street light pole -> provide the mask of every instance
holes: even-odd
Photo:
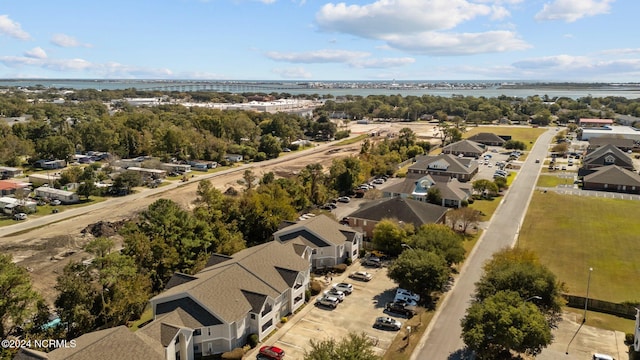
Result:
[[[414,251],[415,251],[410,245],[403,243],[402,242],[401,247],[404,248],[408,249]]]
[[[590,284],[591,274],[593,270],[592,266],[591,268],[590,266],[589,271],[587,286],[585,302],[583,319],[583,323],[586,322],[587,309],[588,305],[589,295]]]
[[[534,295],[536,296],[532,296],[524,300],[524,302],[527,302],[534,299],[538,300],[542,300],[542,297],[540,296]]]

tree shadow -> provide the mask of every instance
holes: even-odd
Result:
[[[471,351],[466,348],[462,348],[464,349],[459,349],[452,353],[447,357],[447,360],[475,360],[475,354]]]

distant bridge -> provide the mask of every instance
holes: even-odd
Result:
[[[223,82],[187,82],[181,83],[173,82],[171,83],[154,83],[147,86],[140,86],[139,89],[169,92],[175,91],[182,92],[204,91],[225,92],[235,93],[256,92],[265,93],[276,92],[280,92],[288,90],[293,90],[310,89],[306,87],[295,84],[275,83],[264,83],[246,82],[248,83],[236,82],[231,83]]]

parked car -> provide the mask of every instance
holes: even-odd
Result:
[[[338,201],[344,203],[348,203],[350,202],[350,198],[346,196],[342,196],[344,197],[340,197],[339,196]]]
[[[51,199],[50,205],[54,206],[61,205],[61,201],[57,199],[53,199],[52,201]]]
[[[333,296],[325,295],[321,297],[316,301],[316,305],[320,305],[325,306],[332,308],[336,308],[340,302],[338,298]]]
[[[401,303],[407,306],[417,306],[417,301],[408,296],[400,294],[396,294],[395,298],[394,296],[394,301],[397,302]]]
[[[283,349],[273,346],[264,346],[260,348],[258,357],[259,356],[263,356],[261,357],[264,358],[276,360],[280,360],[284,359],[285,353]]]
[[[343,301],[345,297],[345,293],[341,291],[334,288],[331,288],[331,289],[324,292],[325,297],[326,296],[330,296],[335,297],[341,302]]]
[[[541,160],[537,159],[536,158],[535,163],[540,163],[540,161]]]
[[[399,295],[404,296],[417,302],[418,301],[420,300],[420,295],[419,295],[408,290],[402,288],[398,288],[396,292],[396,295]]]
[[[403,304],[405,303],[397,302],[390,302],[385,305],[385,310],[388,312],[392,313],[399,314],[406,317],[407,318],[412,318],[415,314],[416,316],[416,311],[414,306]]]
[[[380,178],[378,178],[372,181],[374,182],[372,183],[376,184],[381,185],[379,184],[384,184],[385,180],[384,182],[384,179]]]
[[[27,218],[27,214],[25,213],[18,213],[14,214],[14,219],[17,220],[26,220]]]
[[[364,260],[363,265],[373,267],[378,267],[376,268],[382,267],[382,263],[379,257],[371,256]]]
[[[325,210],[329,211],[333,210],[333,207],[332,207],[327,204],[320,206],[321,211],[322,210]]]
[[[398,321],[392,318],[388,317],[377,317],[373,326],[378,329],[395,330],[400,330],[402,326],[402,324]]]
[[[335,284],[331,287],[333,288],[340,291],[344,292],[346,295],[350,295],[353,291],[353,287],[351,284],[342,282],[340,283]]]
[[[362,271],[358,271],[349,275],[349,277],[356,280],[365,281],[367,282],[371,280],[372,279],[372,275],[370,273]]]

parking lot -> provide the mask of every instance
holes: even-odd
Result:
[[[396,315],[386,314],[382,311],[386,303],[393,300],[397,286],[386,276],[387,268],[366,268],[355,262],[345,273],[338,276],[334,275],[332,283],[345,282],[351,283],[354,289],[352,294],[347,296],[343,302],[335,309],[314,305],[315,299],[311,300],[307,306],[264,343],[268,345],[274,345],[283,349],[290,359],[303,359],[304,351],[309,349],[310,340],[318,341],[330,338],[338,340],[345,338],[349,332],[364,333],[376,344],[375,348],[377,353],[382,355],[398,333],[404,334],[404,329],[400,331],[379,330],[372,327],[377,316],[389,316],[404,323],[405,319]],[[367,271],[373,275],[372,281],[362,282],[348,278],[349,273],[360,270]],[[331,286],[330,281],[326,285],[325,290]]]

